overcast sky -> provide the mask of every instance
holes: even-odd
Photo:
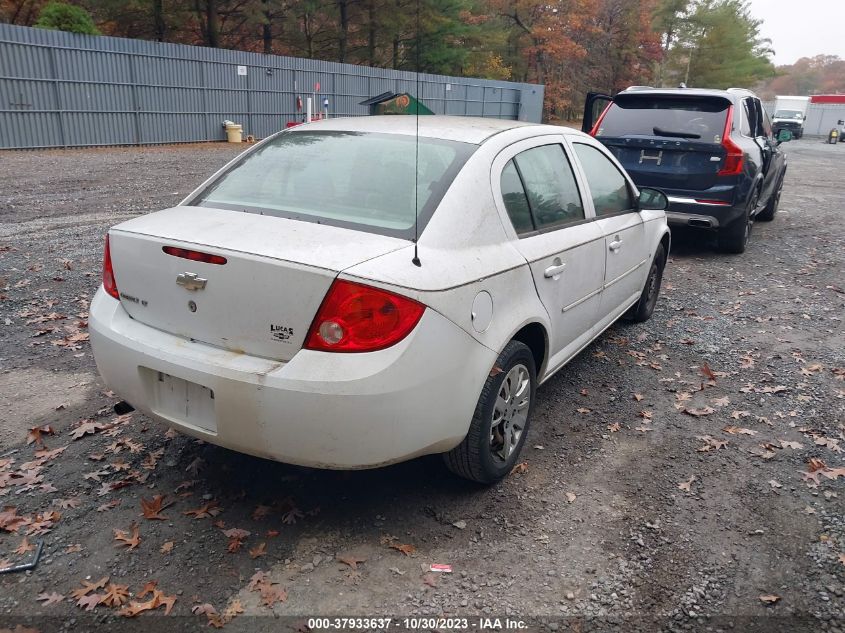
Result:
[[[750,0],[750,8],[752,16],[763,21],[760,35],[772,39],[772,47],[775,52],[774,61],[776,65],[792,64],[802,57],[810,57],[820,54],[837,55],[845,60],[845,0]]]

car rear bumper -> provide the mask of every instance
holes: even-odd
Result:
[[[714,229],[725,226],[739,219],[744,214],[744,208],[716,202],[702,202],[703,197],[699,199],[682,196],[667,194],[669,205],[667,212],[667,222],[674,226],[688,226],[697,228]]]
[[[96,364],[107,385],[139,411],[182,432],[220,446],[261,457],[304,466],[341,469],[370,468],[451,449],[465,437],[481,388],[497,356],[433,309],[427,309],[414,331],[397,345],[381,351],[361,354],[340,354],[302,350],[286,363],[234,352],[171,335],[133,320],[118,302],[99,289],[91,303],[89,325]]]

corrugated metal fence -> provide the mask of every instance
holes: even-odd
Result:
[[[0,24],[0,148],[20,148],[147,144],[219,140],[226,138],[221,123],[225,118],[244,125],[244,133],[264,138],[303,116],[296,111],[297,93],[305,100],[319,83],[318,101],[329,98],[329,116],[352,116],[369,114],[359,102],[387,91],[417,93],[417,77],[415,73],[263,54],[118,38],[89,36]],[[540,122],[542,112],[543,86],[508,82],[419,74],[419,98],[437,114],[480,116]]]
[[[807,118],[804,123],[804,134],[808,136],[827,136],[832,128],[837,126],[837,120],[845,120],[845,105],[839,104],[809,103],[807,111]],[[763,104],[770,116],[773,116],[775,111],[775,102],[764,102]]]

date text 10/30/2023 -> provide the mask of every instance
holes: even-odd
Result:
[[[390,630],[401,631],[429,630],[480,631],[523,630],[528,629],[528,624],[522,620],[514,618],[478,617],[474,618],[452,617],[448,618],[438,617],[401,617],[397,618],[383,617],[338,617],[324,618],[316,617],[307,619],[307,627],[313,631],[348,630],[375,631],[386,631]]]

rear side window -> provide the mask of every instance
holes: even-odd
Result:
[[[533,231],[534,227],[526,194],[513,160],[507,163],[501,175],[501,188],[503,200],[510,219],[516,232],[520,234]]]
[[[614,164],[600,151],[594,147],[575,142],[574,147],[586,176],[594,205],[596,216],[600,217],[628,211],[634,208],[631,192],[626,180]]]
[[[642,136],[699,140],[709,143],[720,143],[723,135],[729,103],[721,99],[698,99],[643,96],[618,98],[609,108],[596,134],[597,137],[619,137]]]
[[[585,219],[585,212],[572,169],[561,145],[555,144],[530,149],[518,154],[514,159],[528,202],[535,230],[541,230]]]

